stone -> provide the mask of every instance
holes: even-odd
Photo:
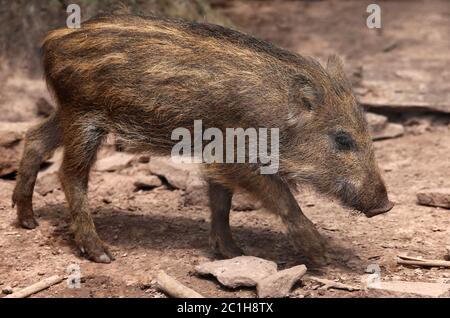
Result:
[[[127,153],[117,152],[112,155],[102,159],[98,160],[94,168],[94,170],[101,172],[110,172],[122,170],[130,166],[135,156]]]
[[[257,286],[257,292],[259,298],[280,298],[287,297],[295,283],[299,281],[305,274],[307,270],[306,265],[299,265],[291,268],[280,271],[274,274],[263,279],[258,281]]]
[[[7,286],[3,288],[2,291],[3,294],[8,295],[13,293],[13,291],[12,287],[8,286]]]
[[[277,267],[276,263],[259,258],[250,256],[240,256],[232,259],[209,262],[196,266],[196,272],[202,275],[214,275],[220,283],[225,286],[231,288],[236,288],[242,286],[249,287],[256,286],[258,282],[267,277],[273,275],[277,272]]]
[[[434,188],[432,189],[419,191],[417,194],[417,199],[419,204],[429,206],[440,207],[450,209],[450,188]]]
[[[236,211],[249,211],[256,210],[262,208],[262,204],[258,201],[247,194],[245,193],[238,192],[233,195],[232,204],[232,209]]]
[[[373,113],[366,113],[366,118],[368,122],[369,127],[369,131],[371,135],[373,140],[379,140],[399,137],[405,134],[405,129],[402,124],[390,123],[388,122],[388,118],[385,116]]]
[[[402,293],[419,295],[421,296],[438,297],[446,293],[450,288],[450,284],[438,283],[419,282],[397,281],[390,281],[388,282],[380,282],[376,284],[372,284],[368,285],[368,289],[376,289],[389,291],[394,292]]]
[[[202,206],[208,206],[209,204],[208,192],[207,187],[207,183],[201,178],[199,173],[191,171],[188,177],[187,181],[185,197],[185,202],[184,200],[185,205]]]
[[[23,141],[25,137],[26,132],[34,123],[16,123],[2,122],[0,125],[0,153],[2,154],[0,158],[0,177],[8,175],[17,171],[20,162],[23,146]]]
[[[134,183],[135,188],[136,191],[143,190],[150,190],[154,188],[162,186],[162,181],[157,176],[153,175],[140,175]]]
[[[373,113],[367,112],[366,114],[366,118],[369,125],[369,129],[371,133],[382,131],[387,125],[388,123],[388,118],[385,116]]]
[[[164,177],[171,186],[177,189],[186,190],[188,183],[188,179],[191,171],[199,169],[192,164],[178,163],[173,161],[169,158],[161,157],[152,157],[148,165],[149,168],[152,174],[159,176]]]
[[[380,131],[376,132],[372,132],[372,140],[377,141],[375,140],[380,140],[394,138],[400,137],[404,135],[405,131],[403,125],[394,123],[388,123],[385,128]]]
[[[53,173],[43,175],[38,177],[36,184],[35,191],[40,194],[40,195],[45,196],[49,193],[50,193],[57,189],[59,190],[61,189],[61,185],[59,177],[57,172],[53,172]]]

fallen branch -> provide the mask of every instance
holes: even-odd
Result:
[[[204,296],[189,288],[185,286],[173,278],[168,275],[163,271],[160,271],[157,277],[157,284],[159,289],[160,289],[168,295],[175,298],[204,298]]]
[[[48,288],[61,282],[65,279],[64,278],[57,275],[56,275],[45,279],[39,282],[24,288],[18,291],[4,297],[5,298],[25,298],[31,295]]]
[[[402,255],[398,255],[397,263],[403,265],[411,265],[425,267],[445,267],[450,268],[450,261],[438,260],[430,260]]]
[[[322,284],[323,286],[319,288],[322,289],[327,289],[331,288],[343,290],[352,291],[356,291],[361,289],[361,288],[333,281],[316,277],[312,276],[305,277],[311,280]]]

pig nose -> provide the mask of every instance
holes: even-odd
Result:
[[[364,214],[369,218],[374,217],[374,216],[385,213],[389,211],[393,208],[395,204],[392,202],[388,200],[387,201],[387,202],[380,207],[370,210]]]

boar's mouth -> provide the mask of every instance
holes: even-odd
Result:
[[[384,194],[381,201],[381,204],[379,204],[375,207],[369,207],[365,204],[363,199],[359,194],[355,186],[348,182],[343,180],[339,180],[338,185],[338,190],[337,195],[340,200],[344,206],[354,209],[363,213],[366,217],[370,218],[381,214],[386,213],[394,207],[394,203],[388,200],[387,194]]]
[[[373,217],[377,215],[389,212],[394,206],[394,203],[388,200],[386,200],[386,202],[380,207],[373,209],[370,210],[366,212],[363,213],[369,218]]]

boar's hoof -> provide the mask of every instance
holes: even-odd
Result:
[[[81,240],[76,240],[77,244],[81,251],[86,257],[88,259],[94,262],[99,263],[110,263],[115,259],[112,255],[109,250],[102,241],[98,238],[92,239],[86,238]]]
[[[32,216],[28,217],[21,218],[19,219],[19,223],[23,228],[28,229],[34,229],[39,225],[35,218]]]
[[[220,255],[224,258],[229,259],[244,255],[244,253],[242,249],[238,247],[234,241],[224,241],[218,238],[211,237],[210,240],[210,244],[214,251],[216,253]]]

